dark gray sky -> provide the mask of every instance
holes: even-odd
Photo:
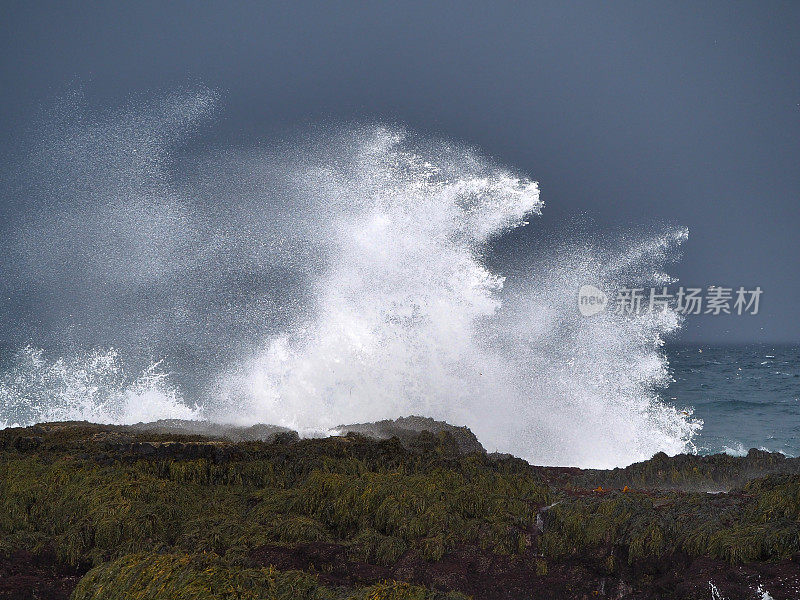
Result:
[[[85,88],[87,101],[99,107],[120,105],[136,94],[150,94],[197,82],[222,91],[223,116],[214,133],[218,138],[263,137],[317,120],[387,119],[421,131],[460,139],[539,179],[547,209],[537,225],[520,231],[499,252],[540,242],[575,220],[597,232],[664,224],[686,225],[690,231],[682,263],[672,270],[687,284],[763,287],[761,316],[697,319],[688,321],[683,340],[800,341],[800,2],[612,2],[329,4],[290,3],[269,6],[252,3],[130,3],[127,7],[5,2],[0,9],[0,142],[5,147],[39,108],[77,82]]]

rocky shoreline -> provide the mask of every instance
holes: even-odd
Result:
[[[162,600],[273,599],[570,599],[611,598],[620,600],[689,599],[725,599],[800,599],[800,460],[752,449],[745,457],[659,454],[644,462],[611,471],[539,467],[507,455],[487,454],[470,430],[419,417],[337,427],[338,436],[301,440],[295,432],[268,425],[245,428],[172,420],[133,426],[55,423],[0,430],[0,599],[117,600],[121,598]]]

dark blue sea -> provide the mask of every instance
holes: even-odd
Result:
[[[704,420],[704,425],[699,436],[695,441],[699,453],[705,454],[721,452],[743,454],[751,447],[781,452],[789,456],[800,456],[800,345],[747,345],[737,346],[677,345],[667,349],[674,381],[664,393],[665,399],[677,405],[694,407],[694,416]]]

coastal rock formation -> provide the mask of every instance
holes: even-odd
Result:
[[[287,428],[274,425],[260,424],[247,427],[203,421],[174,419],[164,419],[149,423],[140,423],[129,427],[130,431],[147,433],[170,434],[176,434],[198,436],[210,439],[219,439],[236,442],[253,441],[262,441],[269,442],[274,441],[277,437],[289,435],[298,438],[297,433]]]
[[[346,425],[340,425],[334,429],[341,434],[356,433],[372,439],[383,440],[397,437],[403,445],[410,446],[424,444],[424,438],[420,440],[420,434],[426,432],[436,435],[446,432],[452,436],[460,452],[464,453],[475,452],[485,452],[485,450],[473,432],[468,427],[457,427],[441,421],[419,416],[411,416],[390,420],[384,420],[370,423]]]
[[[401,600],[521,600],[526,599],[709,600],[712,585],[721,598],[763,600],[765,591],[775,600],[797,599],[800,586],[800,460],[754,450],[745,457],[655,456],[646,462],[608,471],[533,466],[515,457],[486,454],[468,430],[417,418],[340,428],[340,436],[301,440],[292,432],[266,426],[247,429],[171,422],[132,426],[113,426],[84,423],[54,423],[0,430],[0,599],[116,600],[120,598],[200,600],[238,599]]]

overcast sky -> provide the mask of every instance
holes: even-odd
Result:
[[[682,340],[800,341],[800,2],[560,2],[522,3],[285,3],[130,3],[126,6],[5,2],[0,9],[0,143],[6,148],[39,108],[77,82],[85,88],[87,101],[99,107],[120,105],[136,94],[150,94],[197,82],[221,91],[223,112],[214,134],[219,140],[247,136],[258,139],[317,120],[386,119],[420,131],[463,140],[540,181],[546,212],[535,226],[521,230],[497,252],[521,251],[574,222],[601,231],[667,224],[688,226],[690,233],[682,262],[672,270],[687,284],[762,287],[761,316],[689,319]]]

